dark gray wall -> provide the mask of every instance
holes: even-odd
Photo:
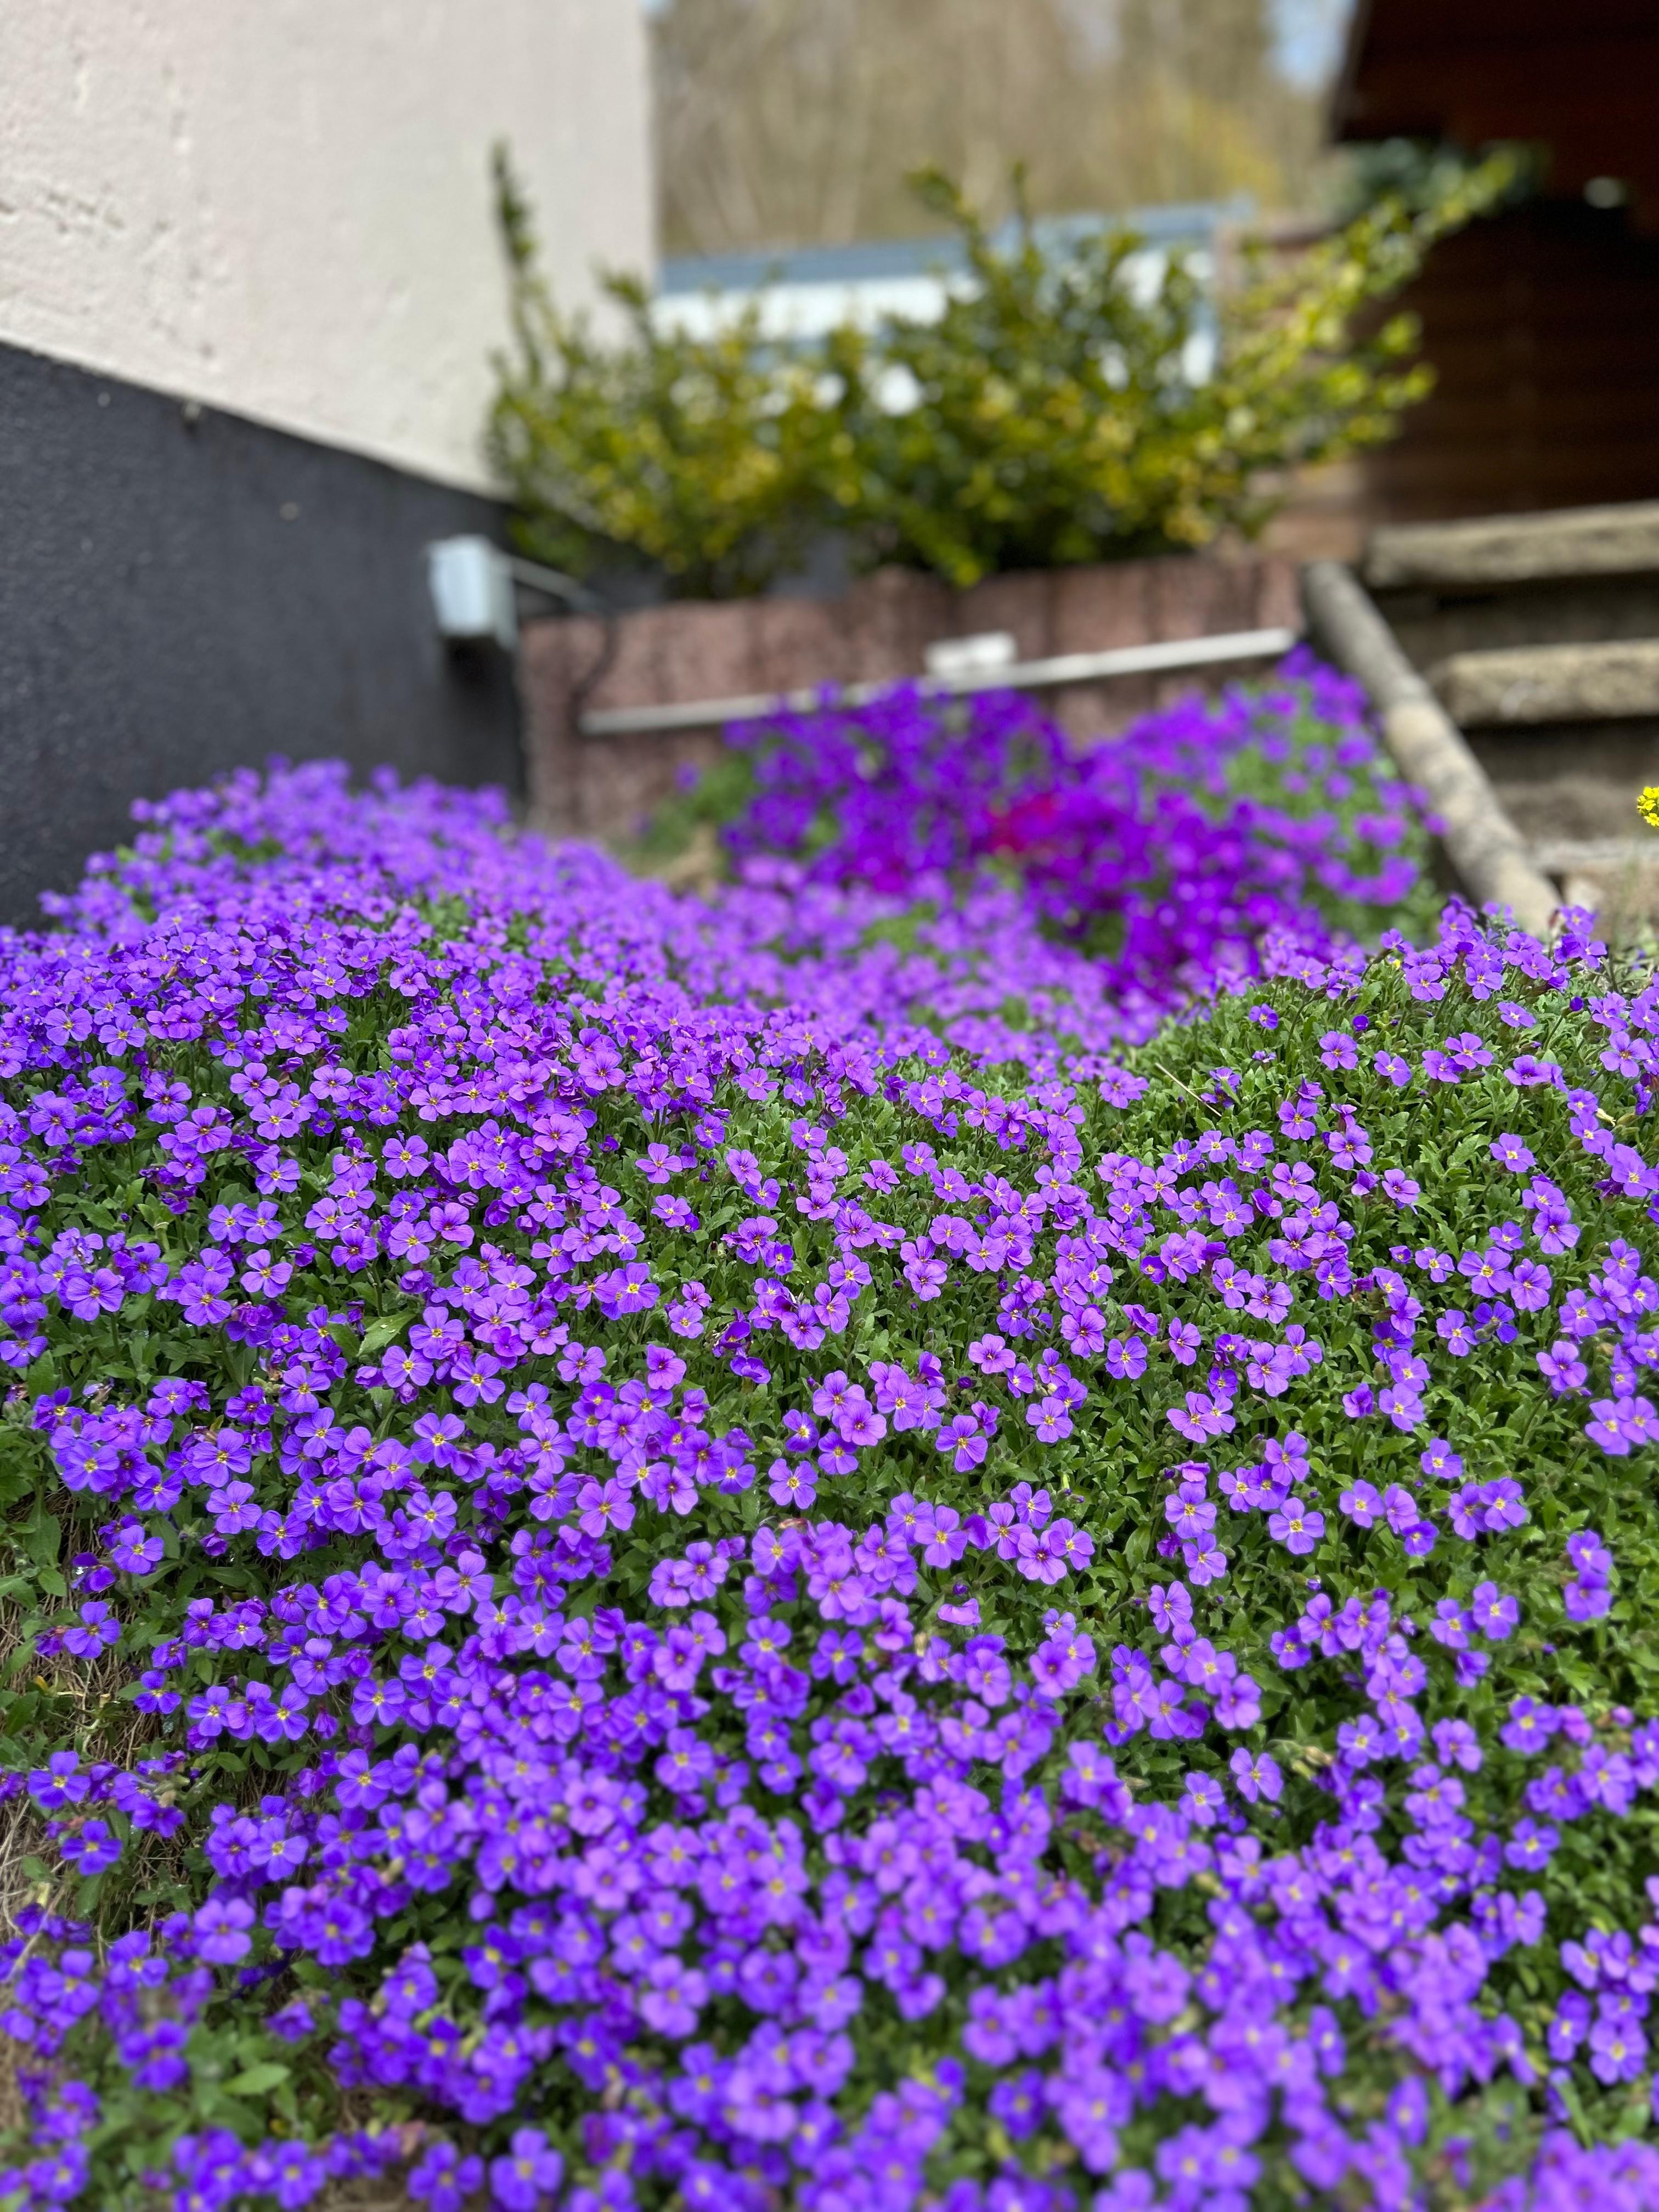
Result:
[[[40,890],[72,885],[88,854],[125,841],[131,802],[270,757],[335,757],[466,784],[521,783],[511,664],[492,647],[455,656],[436,637],[427,592],[423,548],[430,538],[468,531],[501,536],[499,506],[364,459],[0,344],[0,922],[36,921]]]

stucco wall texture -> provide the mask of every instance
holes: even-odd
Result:
[[[548,272],[562,301],[589,299],[594,264],[648,270],[652,256],[646,52],[640,0],[7,0],[0,10],[0,338],[467,486],[485,483],[478,442],[489,389],[489,352],[505,335],[505,288],[488,177],[490,144],[505,137],[533,196]]]

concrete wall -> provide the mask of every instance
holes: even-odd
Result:
[[[0,9],[0,339],[465,485],[483,485],[478,437],[490,386],[487,354],[504,334],[504,288],[487,170],[492,142],[507,137],[535,202],[550,276],[566,301],[587,294],[593,262],[645,270],[652,259],[647,70],[641,0],[5,0]]]
[[[73,885],[88,855],[129,836],[131,803],[269,758],[342,757],[363,770],[384,763],[455,783],[519,785],[520,775],[513,665],[497,651],[447,652],[435,632],[427,592],[424,548],[429,538],[500,526],[493,501],[358,455],[0,344],[0,923],[38,921],[40,890]]]

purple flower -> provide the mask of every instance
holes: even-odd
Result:
[[[30,1774],[28,1784],[30,1794],[43,1812],[54,1813],[85,1800],[91,1787],[89,1778],[79,1771],[79,1757],[73,1751],[52,1752],[45,1768]]]
[[[1607,2085],[1633,2080],[1646,2070],[1647,2042],[1640,2023],[1634,2018],[1615,2019],[1599,2018],[1589,2031],[1590,2069],[1599,2081]]]
[[[635,2189],[714,2212],[750,2195],[941,2197],[942,2212],[1056,2212],[1057,2192],[1101,2190],[1103,2212],[1245,2201],[1260,2179],[1262,2089],[1304,2193],[1407,2195],[1431,2100],[1533,2061],[1504,2007],[1509,1957],[1545,1940],[1540,1868],[1565,1838],[1603,1869],[1595,1929],[1555,1881],[1548,1933],[1576,1989],[1551,2023],[1551,2112],[1644,2073],[1646,1895],[1612,1830],[1659,1781],[1659,1721],[1623,1707],[1591,1624],[1632,1598],[1582,1506],[1560,1401],[1595,1377],[1623,1455],[1659,1437],[1638,1395],[1659,1353],[1643,1119],[1659,1101],[1659,994],[1572,921],[1547,945],[1453,905],[1424,947],[1383,927],[1411,883],[1421,834],[1342,680],[1301,659],[1257,691],[1163,714],[1110,747],[1073,756],[1024,700],[897,696],[738,731],[746,786],[718,895],[677,892],[509,828],[497,800],[303,767],[163,800],[36,932],[0,944],[0,1351],[29,1479],[17,1567],[35,1617],[12,1725],[47,1864],[179,1891],[126,1926],[118,1884],[94,1945],[67,1896],[21,1907],[3,2023],[21,2049],[33,2195],[103,2199],[115,2106],[155,2134],[204,2036],[291,2049],[294,2132],[190,2126],[156,2187],[211,2206],[392,2185],[397,2134],[352,2125],[352,2100],[458,2118],[487,2155],[427,2140],[407,2180],[412,2201],[626,2212]],[[1614,2202],[1640,2146],[1566,2143],[1555,2123],[1507,2146],[1522,2195]],[[1535,1000],[1576,1081],[1601,1061],[1607,1104],[1551,1065],[1504,1095],[1470,1077]],[[1423,1144],[1389,1137],[1433,1006],[1476,1025],[1432,1042]],[[1285,1708],[1310,1820],[1283,1823],[1284,1781],[1268,1661],[1307,1693]],[[945,2178],[993,2120],[1043,2168]],[[567,2177],[542,2093],[556,2070],[576,2084],[581,2172]],[[1534,1462],[1425,1440],[1437,1396]],[[1399,2060],[1379,2100],[1344,2029],[1382,2018]],[[890,2000],[912,2057],[882,2079],[864,2028]],[[1490,1145],[1517,1219],[1489,1221],[1468,1160]],[[1376,959],[1321,917],[1364,911],[1383,929]],[[1518,1665],[1583,1708],[1508,1698]],[[1561,1520],[1565,1558],[1540,1549],[1528,1510]],[[1413,1206],[1451,1249],[1397,1241]]]
[[[1514,1597],[1500,1592],[1497,1585],[1488,1580],[1478,1583],[1470,1602],[1470,1610],[1476,1626],[1488,1639],[1497,1641],[1507,1638],[1520,1620],[1520,1608]]]
[[[1611,1609],[1612,1594],[1606,1583],[1597,1580],[1576,1578],[1568,1580],[1563,1589],[1563,1601],[1569,1619],[1577,1622],[1587,1622],[1606,1617]]]
[[[1310,1553],[1325,1532],[1325,1516],[1316,1510],[1308,1508],[1300,1498],[1291,1497],[1282,1510],[1273,1512],[1269,1520],[1269,1532],[1276,1541],[1282,1543],[1293,1556]]]
[[[232,1964],[246,1955],[252,1943],[248,1932],[254,1922],[253,1909],[240,1898],[210,1898],[195,1914],[193,1923],[198,1956],[210,1964]]]
[[[62,1838],[59,1847],[62,1856],[84,1877],[96,1876],[119,1863],[124,1847],[102,1819],[93,1818],[84,1821],[79,1828]]]
[[[1103,1364],[1109,1375],[1117,1380],[1138,1378],[1145,1371],[1147,1362],[1146,1347],[1139,1336],[1131,1336],[1127,1340],[1114,1337],[1104,1346]]]
[[[1091,1639],[1071,1628],[1063,1635],[1052,1636],[1033,1653],[1030,1666],[1034,1681],[1049,1694],[1060,1694],[1075,1687],[1095,1667],[1095,1648]]]
[[[432,2212],[461,2212],[483,2184],[485,2170],[483,2160],[477,2156],[462,2157],[452,2144],[441,2141],[425,2150],[409,2172],[407,2185],[410,2195]]]
[[[514,2131],[508,2151],[489,2161],[489,2176],[494,2202],[507,2212],[538,2212],[557,2191],[563,2176],[563,2160],[541,2130],[527,2127]]]
[[[94,1601],[80,1607],[80,1625],[64,1632],[64,1647],[77,1657],[88,1659],[98,1656],[104,1649],[118,1643],[121,1633],[120,1624],[110,1617],[110,1609],[105,1602]]]
[[[1361,1528],[1370,1528],[1382,1515],[1382,1499],[1372,1484],[1363,1480],[1358,1480],[1342,1492],[1339,1503],[1340,1511]]]
[[[1659,1437],[1659,1419],[1651,1403],[1644,1396],[1626,1394],[1592,1402],[1593,1419],[1585,1425],[1584,1433],[1608,1455],[1626,1456],[1632,1449]]]
[[[1536,1164],[1534,1155],[1520,1137],[1505,1132],[1489,1146],[1490,1156],[1502,1167],[1512,1173],[1522,1173]]]
[[[1278,1802],[1283,1793],[1282,1772],[1269,1753],[1251,1753],[1241,1749],[1233,1753],[1229,1763],[1239,1795],[1250,1803],[1264,1799],[1270,1803]]]
[[[942,1425],[933,1438],[935,1450],[951,1455],[953,1468],[958,1472],[966,1472],[983,1463],[988,1449],[987,1437],[978,1419],[971,1414],[962,1414]],[[1069,1421],[1062,1431],[1053,1419],[1045,1422],[1053,1434],[1069,1433]],[[1039,1437],[1045,1442],[1051,1438],[1043,1435],[1043,1425],[1037,1425]],[[1027,1407],[1028,1418],[1038,1409]]]
[[[1547,1864],[1559,1841],[1558,1830],[1523,1816],[1517,1823],[1504,1850],[1504,1863],[1519,1871],[1529,1873],[1540,1870]]]

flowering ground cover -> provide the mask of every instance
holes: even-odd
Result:
[[[60,907],[52,933],[0,939],[6,1654],[0,1722],[10,1907],[0,2017],[21,2114],[0,2203],[301,2206],[366,2173],[430,2208],[805,2207],[805,2212],[1233,2212],[1248,2204],[1659,2206],[1645,2015],[1659,1967],[1659,1645],[1653,1634],[1658,1178],[1649,1143],[1659,988],[1571,931],[1548,948],[1452,907],[1420,949],[1391,928],[1369,954],[1299,896],[1146,973],[1138,999],[1042,885],[925,862],[884,889],[752,851],[744,880],[702,901],[634,880],[602,855],[514,838],[490,799],[304,769],[170,799]]]
[[[1019,883],[1022,908],[1048,936],[1095,954],[1099,981],[1130,1034],[1258,961],[1263,936],[1291,933],[1309,950],[1412,917],[1427,926],[1425,831],[1366,725],[1358,686],[1298,651],[1275,684],[1151,715],[1114,742],[1077,751],[1026,697],[1004,691],[949,702],[904,688],[854,710],[829,707],[737,726],[727,733],[728,756],[658,828],[671,836],[688,814],[717,823],[733,861],[790,860],[807,884],[876,887],[923,906],[939,895],[940,878],[998,870]]]

